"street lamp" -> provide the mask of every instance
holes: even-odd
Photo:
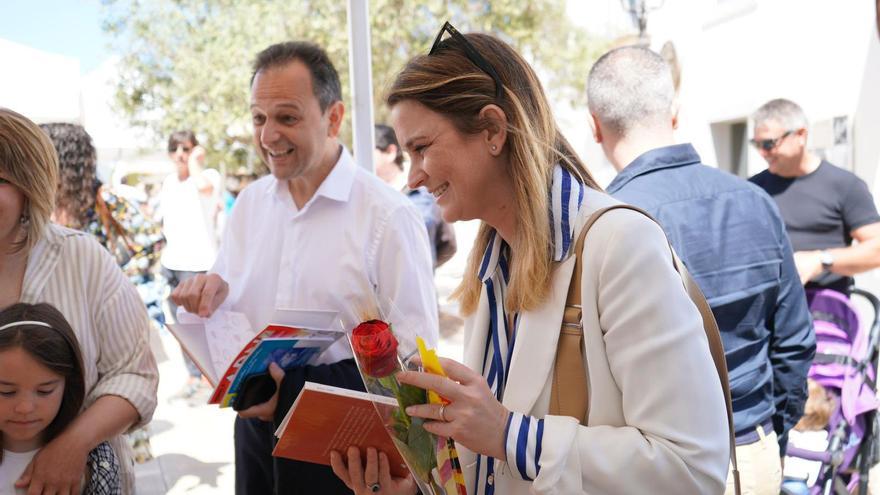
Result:
[[[634,23],[639,28],[639,38],[644,40],[647,24],[647,16],[649,12],[661,8],[666,0],[621,0],[621,7],[630,14]]]

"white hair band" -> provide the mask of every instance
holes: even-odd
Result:
[[[15,321],[17,322],[12,322],[2,326],[0,326],[0,331],[10,328],[26,325],[34,325],[41,326],[49,328],[53,328],[50,324],[40,321]]]

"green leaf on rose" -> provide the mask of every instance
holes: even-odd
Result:
[[[434,437],[423,428],[424,419],[420,418],[413,418],[413,422],[408,432],[408,439],[407,443],[417,462],[428,472],[436,465],[436,461]]]
[[[419,479],[426,480],[431,480],[430,473],[434,467],[434,463],[426,463],[424,457],[419,455],[411,449],[407,443],[396,438],[392,439],[410,468]]]
[[[418,405],[427,403],[427,395],[425,390],[408,384],[401,384],[398,397],[398,401],[403,409],[412,405]]]

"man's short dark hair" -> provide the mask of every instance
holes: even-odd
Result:
[[[172,153],[176,151],[178,146],[187,142],[191,143],[194,147],[199,144],[193,131],[189,130],[181,130],[173,132],[169,137],[167,152]]]
[[[313,92],[319,103],[322,113],[332,104],[342,100],[340,79],[336,70],[325,50],[313,43],[301,41],[290,41],[272,45],[257,54],[253,64],[253,72],[251,78],[251,86],[257,73],[267,69],[281,67],[298,60],[308,67],[312,77]]]
[[[387,152],[389,147],[393,144],[397,149],[394,163],[403,171],[403,154],[393,129],[387,125],[381,124],[375,124],[375,147],[383,152]]]

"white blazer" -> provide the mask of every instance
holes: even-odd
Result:
[[[591,228],[584,243],[582,285],[583,322],[590,392],[590,411],[586,427],[570,417],[548,415],[552,371],[567,292],[575,262],[574,255],[554,267],[549,297],[539,308],[521,314],[503,402],[509,410],[545,418],[540,472],[533,482],[523,481],[506,462],[496,461],[494,483],[497,494],[723,494],[730,460],[725,402],[698,311],[690,300],[672,264],[670,251],[662,229],[648,218],[631,210],[613,210],[602,216]],[[473,369],[481,370],[489,319],[485,288],[478,309],[468,319],[465,330],[465,363]],[[605,193],[587,189],[574,236],[578,235],[586,219],[597,209],[618,203]],[[474,454],[459,446],[469,490],[474,486]]]

